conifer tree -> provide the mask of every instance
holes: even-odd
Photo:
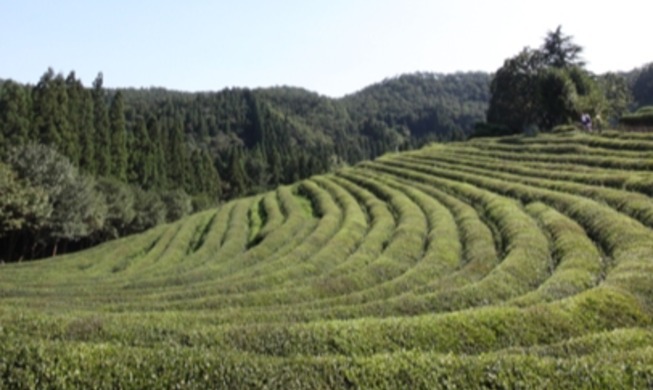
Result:
[[[55,144],[56,148],[75,165],[79,162],[79,141],[71,120],[71,106],[69,100],[66,82],[62,74],[58,74],[55,78],[53,83],[54,87],[55,98],[57,103],[56,116],[55,120],[58,127],[60,138],[59,144]]]
[[[34,112],[32,133],[38,141],[45,143],[52,143],[59,140],[59,133],[55,124],[56,99],[53,93],[53,86],[54,72],[52,68],[49,68],[32,90],[33,108]]]
[[[80,155],[79,164],[80,168],[94,175],[97,171],[96,149],[95,145],[96,139],[95,128],[94,107],[92,95],[90,91],[83,89],[81,96],[82,112],[80,120],[81,122],[78,136],[80,144]]]
[[[260,191],[266,187],[270,181],[270,177],[267,158],[261,145],[259,144],[254,149],[247,152],[245,160],[245,172],[251,186],[254,191]]]
[[[127,170],[128,162],[126,126],[124,111],[124,104],[122,92],[118,91],[114,96],[109,111],[109,126],[111,137],[111,149],[110,147],[112,161],[111,164],[111,175],[121,181],[127,182]]]
[[[168,187],[167,172],[167,167],[164,150],[164,137],[156,117],[152,116],[147,120],[147,128],[151,147],[152,171],[151,188],[160,189],[164,189]]]
[[[75,72],[71,71],[65,80],[65,84],[68,101],[68,116],[71,134],[70,135],[70,142],[74,143],[75,147],[70,155],[68,156],[70,160],[74,165],[79,166],[82,152],[81,137],[85,130],[83,127],[85,124],[83,118],[85,114],[84,99],[85,90],[80,81],[76,79]]]
[[[189,168],[188,177],[186,181],[186,192],[192,195],[203,193],[204,189],[205,181],[201,156],[200,150],[196,149],[190,153],[189,162]]]
[[[109,120],[107,107],[105,99],[105,92],[103,88],[103,76],[100,72],[93,83],[93,87],[92,94],[94,110],[94,123],[96,139],[95,144],[96,170],[98,175],[103,176],[108,176],[112,173],[111,140],[109,130]]]
[[[206,151],[202,150],[201,155],[203,169],[202,170],[205,185],[204,183],[203,187],[205,193],[209,195],[215,199],[219,199],[222,194],[222,185],[220,176],[210,156]]]
[[[221,192],[221,185],[219,175],[210,157],[206,151],[197,148],[191,155],[190,163],[192,180],[190,180],[193,184],[191,194],[205,194],[214,200],[220,196]]]
[[[272,147],[270,152],[267,153],[268,159],[268,167],[270,175],[270,184],[274,186],[281,184],[283,178],[282,173],[283,168],[281,155],[276,147]]]
[[[129,181],[136,184],[145,189],[149,189],[154,186],[153,161],[153,151],[145,120],[140,116],[136,121],[134,128],[134,132],[129,162],[129,174],[128,172]]]
[[[68,106],[68,99],[65,87],[65,83],[61,75],[55,75],[53,70],[50,67],[34,88],[33,92],[34,122],[33,120],[34,133],[41,143],[55,147],[58,151],[68,157],[75,154],[76,145],[72,136],[69,123]]]
[[[250,91],[246,91],[244,95],[245,101],[247,105],[247,114],[248,128],[246,134],[243,135],[246,147],[251,148],[259,144],[264,143],[264,125],[263,112],[258,101]]]
[[[549,31],[541,48],[545,63],[555,68],[564,68],[572,66],[576,66],[583,67],[585,64],[580,56],[583,50],[583,48],[572,41],[573,36],[569,36],[562,33],[561,26],[558,26],[555,31]]]
[[[27,143],[30,138],[30,123],[31,103],[26,88],[12,81],[6,81],[0,89],[0,157],[6,154],[8,146],[13,145],[21,145]]]
[[[168,130],[168,137],[166,157],[168,173],[168,182],[171,186],[171,188],[187,188],[188,173],[188,159],[182,122],[179,118],[176,118],[172,126]]]
[[[236,197],[245,194],[247,187],[247,178],[245,172],[243,161],[243,152],[241,147],[232,147],[230,154],[230,158],[227,169],[227,179],[230,185],[230,197]]]

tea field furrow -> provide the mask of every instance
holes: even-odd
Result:
[[[653,378],[653,134],[606,131],[599,134],[578,132],[490,138],[431,145],[417,150],[389,154],[263,193],[229,201],[213,209],[84,251],[42,260],[0,265],[0,388],[652,388]]]
[[[573,218],[587,231],[589,236],[612,258],[617,265],[606,278],[606,282],[613,277],[619,280],[630,278],[632,283],[623,283],[623,287],[643,294],[647,301],[651,299],[648,295],[648,270],[653,270],[653,264],[645,260],[653,255],[653,247],[649,244],[653,238],[653,232],[640,223],[613,209],[590,199],[581,196],[558,192],[547,189],[541,189],[519,183],[491,178],[487,175],[481,176],[464,173],[433,169],[431,174],[405,171],[401,173],[426,181],[445,182],[450,181],[441,177],[449,177],[518,198],[524,202],[541,201],[559,210]],[[615,272],[621,269],[625,272]],[[376,163],[377,168],[382,164]]]
[[[502,159],[509,162],[513,161],[538,162],[550,162],[602,168],[609,169],[643,171],[650,171],[653,166],[653,157],[641,156],[623,157],[618,154],[613,155],[609,153],[604,154],[598,153],[591,155],[586,155],[578,153],[561,150],[545,154],[532,150],[522,150],[518,153],[513,151],[497,150],[467,146],[463,146],[451,152],[469,156],[478,155]]]
[[[567,181],[580,184],[595,185],[638,192],[648,195],[653,194],[653,173],[648,171],[631,171],[588,167],[579,167],[578,165],[521,161],[512,163],[498,158],[489,158],[476,155],[472,157],[443,153],[439,153],[428,156],[406,156],[402,158],[410,161],[430,163],[439,162],[468,166],[476,168],[482,168],[491,167],[501,172],[509,173],[527,177]]]
[[[480,168],[472,167],[461,164],[454,164],[442,162],[434,162],[429,164],[419,163],[411,163],[410,166],[416,169],[428,171],[439,168],[452,171],[460,171],[465,173],[483,175],[491,174],[493,177],[511,182],[515,181],[535,187],[546,188],[567,193],[576,194],[603,201],[620,211],[648,226],[653,228],[653,199],[647,195],[621,190],[586,184],[581,184],[559,180],[542,179],[508,173],[504,173],[499,169],[495,169],[491,166]]]

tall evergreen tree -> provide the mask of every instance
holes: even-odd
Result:
[[[187,149],[184,135],[182,122],[180,118],[176,118],[172,125],[168,130],[168,137],[166,157],[168,174],[168,183],[172,184],[171,188],[183,188],[187,189],[188,185],[188,162]]]
[[[0,158],[6,153],[9,145],[21,145],[27,143],[30,138],[30,124],[31,104],[28,93],[26,88],[12,81],[6,81],[0,89]]]
[[[68,103],[68,99],[65,87],[65,83],[61,75],[56,75],[50,67],[47,72],[43,75],[38,84],[34,87],[33,92],[34,119],[33,124],[35,133],[41,143],[54,146],[58,150],[67,157],[75,154],[76,145],[72,136],[69,122]]]
[[[77,164],[79,160],[79,141],[71,119],[71,108],[76,110],[76,107],[71,107],[69,100],[66,82],[62,74],[57,74],[53,82],[57,105],[57,115],[56,120],[60,136],[60,143],[55,145],[61,153],[69,159],[73,164]]]
[[[541,48],[546,64],[556,68],[565,68],[571,66],[576,66],[583,67],[585,64],[580,55],[584,49],[572,41],[573,37],[562,33],[562,27],[559,25],[555,31],[549,31]]]
[[[249,183],[254,191],[258,192],[266,188],[270,180],[270,177],[267,159],[261,145],[259,144],[254,149],[249,151],[246,155],[244,167]]]
[[[190,181],[192,184],[192,194],[207,194],[211,199],[215,200],[220,196],[221,190],[220,177],[211,160],[210,156],[204,150],[196,149],[191,155],[190,163],[192,179]]]
[[[259,102],[251,91],[245,91],[244,97],[247,108],[247,120],[248,124],[246,132],[243,136],[246,147],[250,149],[260,144],[265,142],[264,129],[264,121],[263,116],[264,114]]]
[[[164,138],[158,121],[155,116],[150,116],[147,121],[147,127],[150,144],[152,149],[151,153],[152,163],[152,171],[151,188],[159,189],[160,190],[168,187],[167,172],[167,166],[164,148]]]
[[[127,142],[126,126],[124,110],[124,102],[122,92],[118,91],[114,96],[109,111],[109,126],[111,137],[110,141],[111,145],[110,149],[111,153],[111,175],[121,181],[126,182],[127,178],[128,159]]]
[[[68,156],[70,160],[74,165],[79,166],[82,152],[81,137],[85,130],[83,127],[86,123],[84,121],[85,110],[84,101],[85,90],[81,82],[76,77],[75,72],[71,71],[65,80],[65,84],[68,101],[68,115],[71,134],[70,139],[76,146],[74,149],[74,153]]]
[[[92,95],[94,110],[94,125],[96,138],[95,145],[96,171],[99,176],[108,176],[113,172],[112,168],[111,145],[111,139],[109,129],[109,120],[105,94],[103,87],[103,76],[100,72],[93,83]]]
[[[206,151],[202,150],[201,153],[201,163],[202,167],[201,171],[203,175],[202,177],[203,185],[203,191],[215,200],[217,200],[221,197],[222,193],[222,185],[220,176],[210,156]]]
[[[233,147],[230,152],[230,157],[225,178],[229,183],[230,190],[229,194],[231,198],[237,197],[246,193],[248,182],[244,167],[244,159],[242,147]]]
[[[139,116],[134,127],[134,132],[129,162],[129,181],[136,184],[145,189],[149,189],[154,186],[153,159],[153,153],[152,146],[148,132],[147,125],[143,118]]]
[[[267,153],[268,159],[268,164],[270,176],[270,185],[275,186],[281,184],[283,178],[282,174],[283,168],[282,163],[282,159],[278,149],[276,147],[272,147],[270,152]]]
[[[45,143],[53,143],[59,140],[59,133],[54,121],[56,108],[56,99],[53,92],[53,86],[54,72],[51,67],[42,76],[39,81],[32,89],[33,111],[34,115],[32,125],[33,125],[32,132],[33,136],[39,141]]]
[[[97,173],[96,144],[96,139],[94,109],[93,97],[91,92],[85,89],[81,93],[82,114],[80,119],[81,123],[79,130],[81,132],[78,134],[80,146],[80,155],[79,164],[82,169],[92,174]]]

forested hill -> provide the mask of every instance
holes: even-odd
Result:
[[[300,88],[286,86],[255,89],[226,89],[219,92],[197,93],[185,93],[158,88],[123,90],[128,106],[157,111],[156,106],[169,105],[185,113],[187,133],[196,137],[212,137],[220,133],[233,133],[238,137],[234,141],[249,148],[256,145],[260,135],[252,125],[257,116],[262,116],[274,123],[279,122],[286,131],[292,144],[309,145],[345,146],[341,141],[361,137],[388,149],[420,144],[427,140],[446,140],[463,138],[471,134],[475,122],[484,120],[489,98],[490,73],[459,73],[447,75],[432,73],[416,73],[390,78],[342,98],[334,99]],[[363,153],[370,152],[364,142],[356,142]],[[219,116],[227,112],[233,114],[229,120]]]
[[[299,88],[283,87],[253,89],[233,88],[215,92],[188,93],[157,88],[139,89],[107,89],[101,72],[89,87],[82,84],[73,71],[65,75],[49,70],[32,86],[5,80],[0,84],[0,189],[3,194],[0,204],[0,260],[37,257],[52,253],[76,249],[142,230],[233,198],[258,192],[396,150],[413,148],[432,140],[445,141],[464,138],[472,132],[474,122],[483,121],[489,97],[490,74],[460,73],[449,75],[422,73],[394,77],[342,98],[334,99]]]
[[[401,146],[405,143],[419,144],[427,140],[447,140],[466,137],[471,133],[475,122],[483,120],[489,99],[490,74],[480,73],[459,73],[448,75],[432,73],[415,73],[391,78],[339,99],[331,99],[299,88],[283,87],[254,90],[255,94],[286,115],[293,116],[318,131],[326,130],[332,139],[344,130],[350,135],[363,135],[375,140],[386,138],[388,142]]]
[[[488,73],[478,72],[474,73],[459,73],[447,75],[428,73],[419,73],[399,76],[368,87],[357,93],[347,96],[343,100],[356,120],[363,121],[370,117],[389,124],[401,125],[410,132],[411,138],[419,142],[425,139],[436,140],[463,139],[469,136],[476,122],[483,120],[490,96],[488,86],[492,77]]]
[[[159,123],[182,121],[186,140],[192,147],[208,151],[213,160],[222,180],[222,198],[229,198],[259,191],[283,183],[289,183],[316,173],[321,173],[344,163],[351,163],[375,157],[387,151],[412,148],[430,141],[446,141],[465,138],[472,132],[474,123],[483,120],[489,98],[490,75],[482,73],[462,73],[450,75],[419,73],[389,79],[343,98],[335,99],[299,88],[281,87],[254,89],[231,88],[216,92],[186,93],[161,89],[120,90],[124,96],[128,127],[133,127],[139,117],[155,116]],[[235,157],[241,164],[231,164]],[[242,173],[235,171],[242,164]],[[190,194],[194,188],[185,188]]]

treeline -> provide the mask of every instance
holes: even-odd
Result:
[[[140,115],[134,115],[134,110],[126,106],[122,91],[110,93],[103,88],[102,74],[98,75],[90,89],[85,88],[72,71],[66,78],[49,69],[34,87],[25,86],[9,81],[3,84],[0,102],[0,154],[5,157],[11,147],[34,142],[52,147],[82,171],[93,176],[112,177],[121,182],[136,184],[147,190],[153,189],[161,190],[182,188],[192,195],[219,196],[220,185],[211,157],[201,149],[186,144],[182,117],[159,119],[156,113],[145,112]]]
[[[68,159],[49,146],[33,143],[10,148],[5,157],[6,164],[0,162],[0,260],[15,260],[35,258],[83,248],[130,233],[139,232],[162,223],[176,220],[192,212],[198,205],[182,190],[147,191],[138,186],[130,185],[110,177],[95,177],[81,172]]]
[[[450,75],[423,73],[396,77],[340,99],[333,99],[298,88],[232,89],[207,93],[183,93],[159,88],[114,90],[105,88],[101,72],[88,88],[72,72],[65,76],[49,69],[35,85],[23,85],[7,79],[0,84],[0,261],[35,258],[78,249],[142,230],[235,197],[251,194],[327,171],[339,166],[373,158],[386,152],[413,148],[430,141],[446,141],[465,138],[471,133],[474,123],[483,118],[489,97],[489,75],[481,73],[462,73]]]

